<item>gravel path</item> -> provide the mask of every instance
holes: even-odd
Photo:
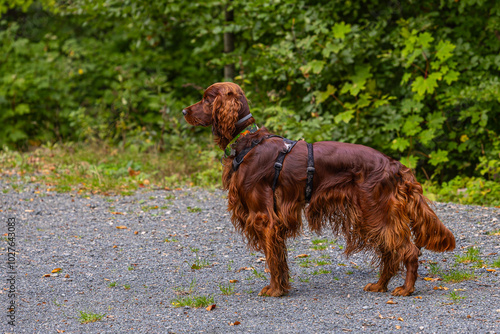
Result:
[[[194,189],[140,192],[130,197],[85,196],[74,193],[55,193],[35,184],[17,184],[18,192],[13,190],[14,180],[2,180],[0,186],[0,217],[2,280],[4,287],[0,290],[2,329],[12,333],[213,333],[236,332],[265,333],[386,332],[411,333],[500,333],[500,300],[499,267],[494,271],[492,263],[500,257],[500,236],[490,232],[500,230],[500,209],[440,203],[435,204],[437,214],[456,236],[457,248],[454,252],[439,254],[423,250],[415,294],[409,297],[393,297],[389,293],[368,293],[361,290],[366,284],[377,280],[377,269],[370,266],[370,254],[359,254],[346,259],[342,254],[343,240],[328,233],[321,236],[314,235],[306,230],[302,236],[288,243],[293,288],[287,296],[279,298],[258,297],[257,293],[268,281],[263,254],[253,253],[247,249],[241,236],[235,233],[226,210],[225,192]],[[210,311],[204,308],[174,307],[172,301],[188,297],[213,297],[216,308]],[[14,267],[16,274],[8,274],[8,218],[15,218],[16,257]],[[7,310],[10,302],[7,279],[13,277],[15,281],[15,327],[8,325]],[[462,256],[473,246],[479,249],[483,267],[476,262],[458,263],[455,256]],[[456,271],[473,273],[474,278],[457,283],[439,280]],[[99,321],[82,325],[79,320],[80,312],[106,315]],[[404,282],[399,274],[389,285],[390,291]],[[207,266],[197,270],[191,269],[193,265]],[[229,290],[234,289],[229,295],[222,294],[222,290]],[[301,254],[308,254],[307,258],[297,258]]]

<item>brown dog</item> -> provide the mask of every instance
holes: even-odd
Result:
[[[399,162],[371,148],[360,145],[329,141],[317,142],[309,150],[307,142],[301,141],[292,144],[281,137],[272,135],[265,128],[244,131],[255,122],[250,113],[246,97],[238,85],[226,82],[213,84],[205,92],[201,101],[183,110],[186,121],[194,126],[211,126],[218,146],[224,150],[235,137],[239,136],[224,159],[223,186],[228,192],[228,209],[232,214],[232,222],[236,229],[244,234],[252,248],[264,253],[271,275],[270,284],[261,290],[260,295],[281,296],[290,289],[287,259],[286,238],[298,236],[302,227],[302,214],[304,210],[310,230],[319,233],[326,224],[330,225],[334,232],[342,234],[346,241],[345,254],[366,250],[377,253],[381,268],[379,281],[364,286],[365,291],[386,292],[389,281],[404,265],[407,271],[404,285],[397,288],[391,293],[396,296],[408,296],[413,292],[417,274],[419,249],[423,247],[433,251],[452,251],[455,247],[455,237],[442,223],[428,205],[426,198],[422,194],[422,188],[410,170]],[[281,151],[286,160],[277,164]],[[308,181],[308,170],[314,173]]]

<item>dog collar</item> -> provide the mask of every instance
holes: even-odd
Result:
[[[234,147],[233,147],[236,142],[239,138],[243,137],[250,133],[254,133],[260,129],[253,123],[247,127],[241,132],[233,138],[233,139],[226,147],[224,151],[224,157],[226,157],[237,154],[236,153]],[[237,124],[241,122],[246,120],[251,117],[251,114],[241,119]]]

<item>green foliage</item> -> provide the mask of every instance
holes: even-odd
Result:
[[[0,125],[0,147],[22,148],[60,141],[91,141],[98,139],[135,150],[197,151],[207,143],[198,137],[208,137],[209,130],[193,129],[182,120],[181,109],[199,99],[202,89],[223,77],[222,67],[234,62],[238,75],[235,79],[246,91],[258,123],[292,139],[304,138],[309,141],[334,140],[369,145],[398,159],[434,182],[465,183],[468,197],[451,194],[450,198],[487,204],[497,203],[500,168],[500,120],[498,107],[500,92],[500,44],[497,39],[500,28],[500,3],[495,0],[419,2],[419,6],[404,6],[398,1],[356,1],[338,2],[299,0],[231,1],[235,22],[223,22],[226,2],[157,0],[152,2],[107,0],[59,2],[52,0],[0,0]],[[220,169],[201,169],[193,178],[193,184],[206,185],[219,179]],[[236,51],[223,54],[223,35],[227,31],[235,35]],[[214,161],[219,152],[202,151]]]

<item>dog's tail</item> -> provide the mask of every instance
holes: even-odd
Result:
[[[400,171],[402,175],[407,197],[407,211],[408,215],[411,220],[411,229],[413,233],[415,245],[420,248],[424,247],[429,250],[438,252],[449,251],[455,249],[455,239],[451,231],[442,223],[434,212],[429,206],[428,200],[423,196],[422,187],[416,180],[411,170],[405,167]]]

